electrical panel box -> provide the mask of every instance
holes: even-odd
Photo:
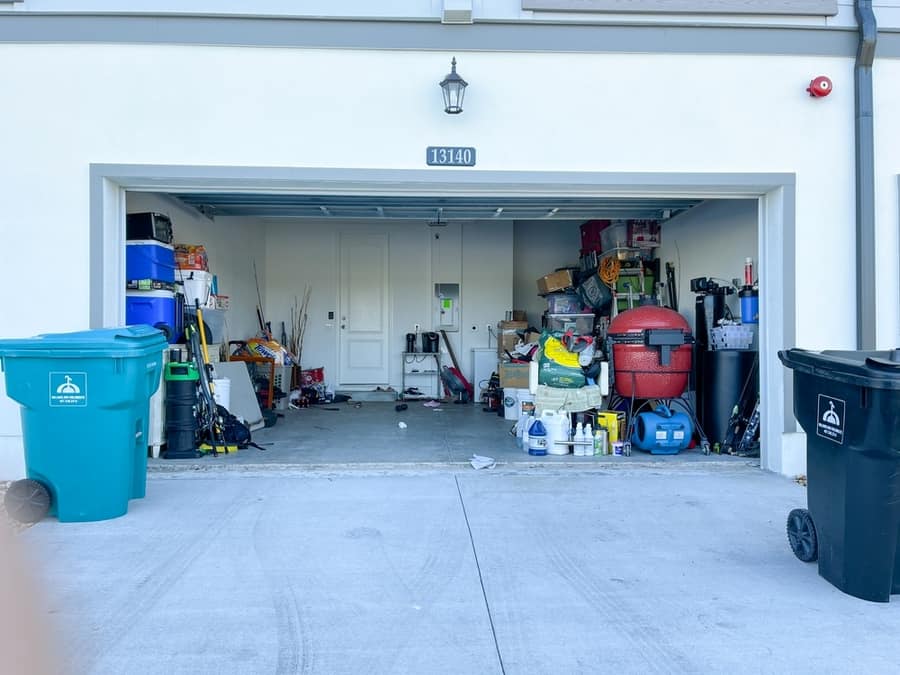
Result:
[[[460,288],[459,283],[435,283],[434,310],[434,330],[459,331],[459,322],[460,310],[459,306]]]

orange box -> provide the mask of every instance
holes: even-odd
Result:
[[[176,266],[181,269],[190,269],[208,271],[208,260],[204,245],[197,245],[175,244],[175,258]]]

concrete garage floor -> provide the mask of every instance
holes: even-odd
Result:
[[[250,448],[222,456],[208,456],[193,460],[149,460],[149,471],[183,470],[186,465],[206,469],[237,467],[244,471],[251,465],[324,467],[368,468],[400,465],[404,468],[466,466],[473,453],[494,458],[502,466],[577,466],[581,467],[618,466],[640,463],[679,464],[689,462],[741,464],[759,461],[727,456],[705,456],[698,450],[688,450],[673,456],[652,455],[635,450],[631,457],[577,457],[573,455],[534,457],[521,449],[509,432],[514,423],[494,413],[484,413],[481,405],[443,403],[439,409],[426,408],[421,401],[407,401],[407,411],[395,412],[396,402],[365,402],[359,404],[345,403],[285,411],[275,426],[254,432],[253,441],[263,446],[265,451]],[[407,429],[398,428],[401,421],[407,424]]]
[[[805,503],[805,488],[787,478],[760,471],[746,462],[632,462],[588,471],[564,467],[475,469],[451,466],[386,470],[253,467],[232,471],[151,472],[145,499],[133,501],[127,516],[106,522],[62,524],[48,518],[21,535],[46,594],[47,615],[57,624],[62,655],[71,673],[710,673],[885,673],[897,670],[900,604],[871,604],[842,594],[791,555],[783,529],[787,511]],[[462,458],[472,450],[459,446],[445,450]],[[372,442],[360,437],[359,448],[372,448]]]

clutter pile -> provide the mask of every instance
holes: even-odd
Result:
[[[753,402],[758,407],[758,385],[752,383],[755,373],[746,365],[755,361],[753,324],[758,321],[758,283],[753,276],[751,259],[746,260],[743,287],[735,280],[727,292],[740,291],[742,322],[724,314],[697,310],[698,332],[703,331],[701,356],[704,363],[711,361],[707,354],[717,353],[711,372],[689,393],[691,378],[701,367],[694,362],[695,341],[687,320],[678,313],[674,265],[667,262],[664,282],[654,250],[661,242],[659,222],[648,220],[593,220],[581,225],[582,244],[579,266],[559,268],[537,280],[537,292],[547,303],[538,328],[530,325],[524,312],[514,311],[498,324],[498,375],[496,383],[482,392],[483,410],[493,412],[498,398],[505,418],[516,421],[514,430],[523,449],[534,455],[572,453],[576,456],[630,455],[633,447],[655,455],[674,454],[693,446],[708,454],[713,447],[700,420],[714,418],[711,408],[724,405],[735,410],[729,422],[716,429],[714,450],[731,451],[735,432],[758,433],[758,423],[753,424]],[[716,283],[706,278],[692,281],[692,291],[719,298]],[[733,359],[741,364],[724,389],[721,383],[724,359]],[[718,385],[721,390],[706,398],[702,409],[700,395]]]

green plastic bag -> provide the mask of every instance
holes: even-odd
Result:
[[[538,364],[538,384],[559,388],[579,388],[585,386],[586,380],[581,367],[578,362],[578,354],[569,352],[560,340],[562,333],[543,331],[539,341],[541,352]]]

